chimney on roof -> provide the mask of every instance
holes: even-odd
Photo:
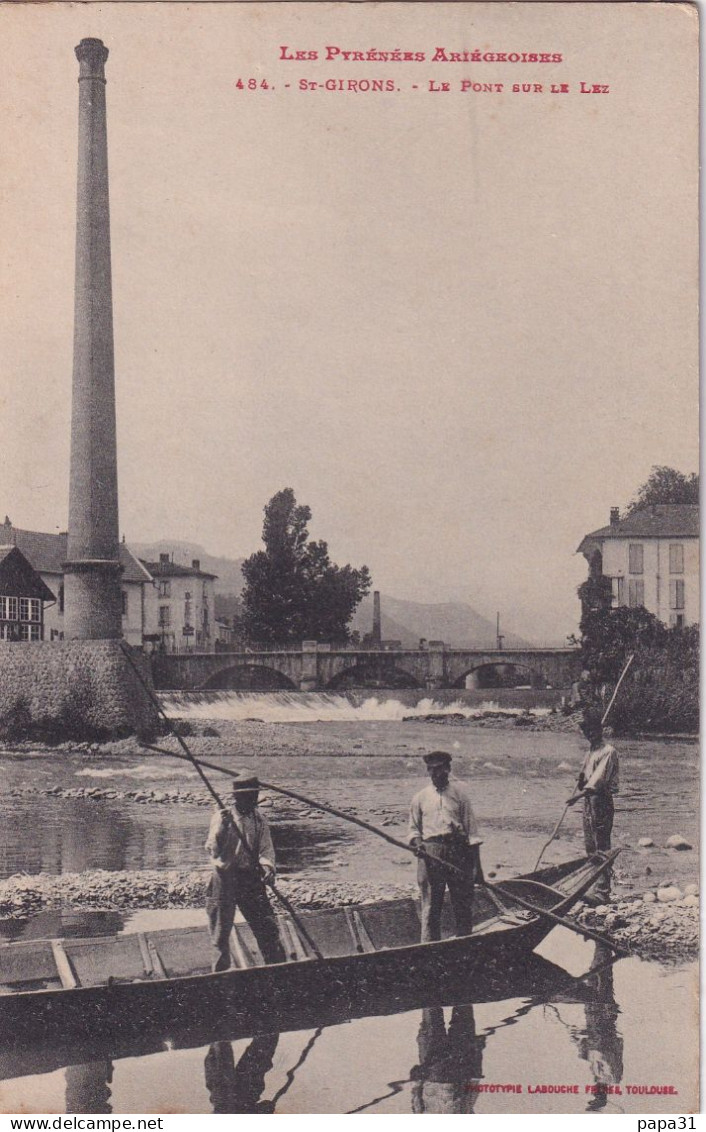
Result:
[[[192,559],[192,568],[197,571],[200,571],[200,559]]]
[[[160,553],[159,558],[160,565],[169,564],[170,560],[169,553]]]
[[[610,512],[610,525],[615,526],[619,523],[620,519],[620,512],[619,507],[611,507]]]

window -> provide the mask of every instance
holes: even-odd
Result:
[[[680,574],[684,572],[684,557],[682,544],[670,544],[669,549],[669,570],[670,574]]]
[[[160,580],[158,583],[158,597],[171,597],[171,583],[168,579],[166,580]]]
[[[123,590],[121,592],[121,610],[122,616],[127,616],[128,612],[128,596],[127,591]]]
[[[63,583],[59,585],[58,596],[59,608],[59,612],[64,613],[65,589]]]
[[[41,604],[39,599],[19,598],[20,621],[41,621]]]
[[[162,628],[166,628],[170,626],[171,622],[171,613],[169,605],[163,605],[159,607],[159,626]]]
[[[41,626],[35,623],[29,624],[30,636],[30,640],[37,641],[41,639]]]
[[[624,577],[611,577],[612,593],[612,607],[625,606],[625,581]]]
[[[644,581],[641,579],[629,578],[628,603],[629,607],[633,608],[644,605]]]
[[[17,620],[17,597],[0,596],[0,620]]]
[[[0,623],[0,640],[12,640],[12,635],[13,627],[6,623]]]
[[[683,610],[685,606],[685,584],[684,579],[678,578],[670,579],[670,608],[673,610]]]
[[[671,613],[670,616],[670,627],[675,628],[683,628],[685,621],[683,613]]]
[[[644,549],[642,544],[629,544],[629,572],[632,574],[642,574],[644,571]]]

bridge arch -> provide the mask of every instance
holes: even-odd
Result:
[[[341,690],[348,687],[383,688],[411,688],[415,689],[420,687],[418,680],[407,671],[394,665],[387,665],[382,668],[378,664],[363,663],[345,668],[330,679],[325,685],[325,690],[332,691]]]
[[[288,677],[276,669],[264,665],[238,664],[225,667],[212,674],[203,685],[203,689],[214,690],[261,691],[297,690],[296,684]]]
[[[485,661],[470,667],[454,680],[452,687],[461,689],[469,687],[484,689],[522,687],[530,686],[534,688],[543,687],[547,684],[542,674],[525,663],[503,660]]]

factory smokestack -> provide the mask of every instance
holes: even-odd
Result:
[[[109,52],[100,40],[86,37],[74,50],[79,63],[79,123],[72,419],[68,543],[65,571],[65,631],[68,638],[93,639],[118,638],[122,636],[120,578],[112,301],[105,81],[104,66]]]
[[[373,596],[373,615],[372,638],[373,644],[378,645],[382,642],[381,619],[381,614],[380,591],[374,591]]]

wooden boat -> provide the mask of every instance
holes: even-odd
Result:
[[[0,1082],[18,1077],[55,1072],[67,1066],[99,1062],[108,1062],[163,1053],[166,1047],[182,1050],[204,1048],[215,1042],[227,1042],[287,1032],[318,1031],[363,1017],[380,1016],[433,1007],[510,1002],[507,1017],[517,1020],[540,1003],[590,1003],[596,1001],[596,991],[586,979],[573,977],[564,969],[536,954],[528,954],[520,965],[492,975],[485,971],[483,978],[471,981],[461,972],[446,982],[441,997],[437,989],[421,984],[391,998],[388,988],[377,995],[359,996],[357,1000],[305,1001],[274,1011],[252,1011],[248,1014],[234,1013],[189,1021],[181,1028],[151,1029],[143,1033],[124,1035],[120,1029],[107,1034],[34,1035],[22,1041],[10,1034],[0,1041]]]
[[[128,1035],[157,1031],[164,1035],[218,1019],[244,1022],[255,1014],[272,1019],[307,1003],[358,1011],[367,1000],[382,999],[401,1010],[411,993],[423,986],[430,995],[443,996],[450,983],[468,979],[469,990],[481,980],[516,970],[554,926],[548,918],[525,911],[508,900],[507,911],[501,912],[482,888],[475,899],[472,935],[455,936],[450,908],[445,908],[440,942],[419,943],[420,925],[416,902],[412,898],[300,913],[300,917],[323,957],[316,958],[289,916],[277,917],[289,962],[265,965],[248,924],[236,923],[231,938],[232,969],[216,974],[210,972],[212,953],[206,927],[159,930],[93,938],[17,941],[0,946],[0,1043],[20,1044],[37,1036],[77,1034]],[[497,889],[511,899],[513,892],[546,910],[564,915],[612,863],[618,851],[553,866],[498,884]]]

